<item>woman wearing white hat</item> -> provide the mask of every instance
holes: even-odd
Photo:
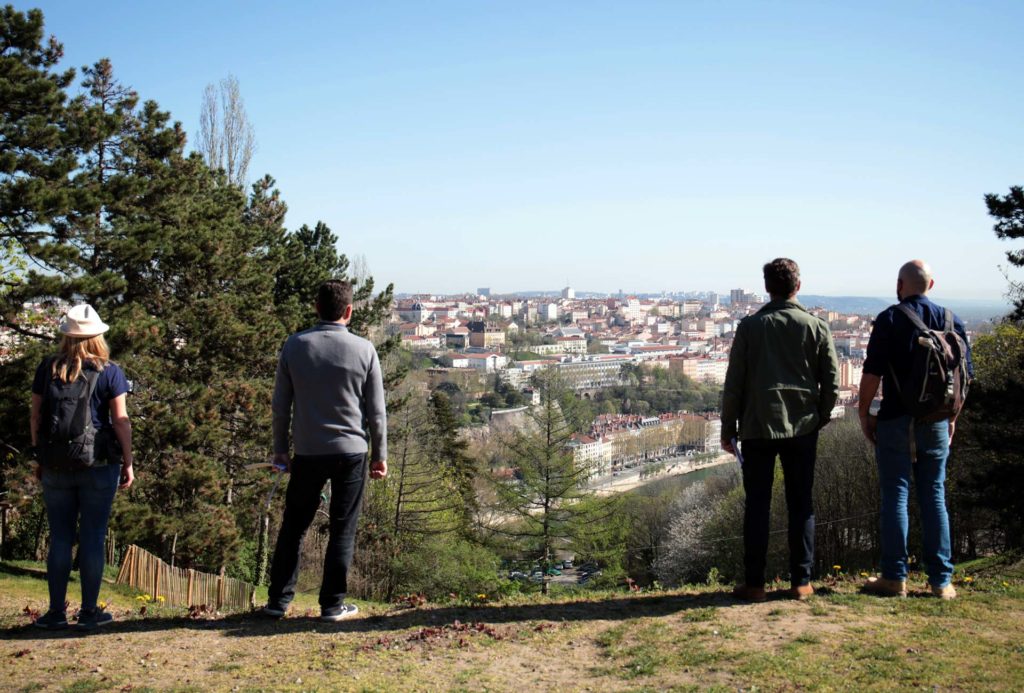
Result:
[[[90,305],[83,304],[72,307],[60,322],[61,341],[57,355],[45,359],[36,372],[32,387],[31,437],[38,456],[36,475],[41,480],[51,536],[47,565],[50,610],[34,624],[49,630],[68,627],[64,604],[72,561],[72,547],[78,526],[82,601],[77,628],[89,631],[112,620],[111,615],[96,608],[104,564],[104,543],[113,499],[117,488],[128,488],[134,480],[130,422],[126,411],[126,395],[131,387],[121,368],[109,360],[109,349],[103,335],[109,328]],[[74,434],[68,433],[68,420],[76,417],[82,430]]]

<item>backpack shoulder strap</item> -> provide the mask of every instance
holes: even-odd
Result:
[[[896,305],[896,308],[902,312],[912,323],[918,330],[924,331],[928,331],[929,329],[917,314],[905,304],[901,303]]]
[[[951,310],[945,307],[944,312],[944,325],[943,332],[951,332],[954,330],[953,315]]]
[[[56,357],[52,356],[46,358],[43,363],[44,372],[45,374],[43,388],[44,394],[48,390],[53,377],[53,365]]]
[[[91,398],[97,386],[100,375],[100,372],[94,369],[88,368],[90,369],[83,368],[82,372],[80,377],[84,377],[87,384],[87,397]]]

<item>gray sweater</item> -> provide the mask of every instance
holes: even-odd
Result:
[[[288,453],[288,433],[291,424],[295,455],[323,455],[368,452],[368,438],[372,446],[372,461],[386,460],[387,429],[384,392],[378,356],[372,343],[349,332],[346,327],[337,323],[321,322],[316,327],[289,336],[281,350],[272,401],[274,453]]]

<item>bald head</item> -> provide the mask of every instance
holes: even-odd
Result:
[[[922,260],[913,260],[904,264],[899,270],[897,292],[900,299],[911,296],[926,294],[933,286],[932,272],[930,266]]]

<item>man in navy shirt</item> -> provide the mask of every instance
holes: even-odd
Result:
[[[925,560],[930,588],[934,596],[951,600],[957,595],[951,583],[952,571],[950,537],[944,487],[946,462],[955,428],[955,418],[931,423],[917,423],[908,412],[899,395],[901,382],[910,374],[915,327],[897,306],[892,306],[877,316],[871,333],[859,391],[859,412],[863,434],[876,449],[881,495],[881,578],[868,580],[866,591],[887,596],[906,596],[908,514],[907,509],[911,476],[914,481],[920,508]],[[897,283],[897,296],[901,304],[913,310],[930,329],[944,329],[945,309],[929,300],[925,294],[935,285],[930,268],[923,260],[913,260],[900,267]],[[877,416],[871,413],[871,405],[881,383],[884,395]],[[967,343],[966,333],[962,321],[954,315],[953,328]],[[974,376],[969,349],[966,355],[969,376]]]

